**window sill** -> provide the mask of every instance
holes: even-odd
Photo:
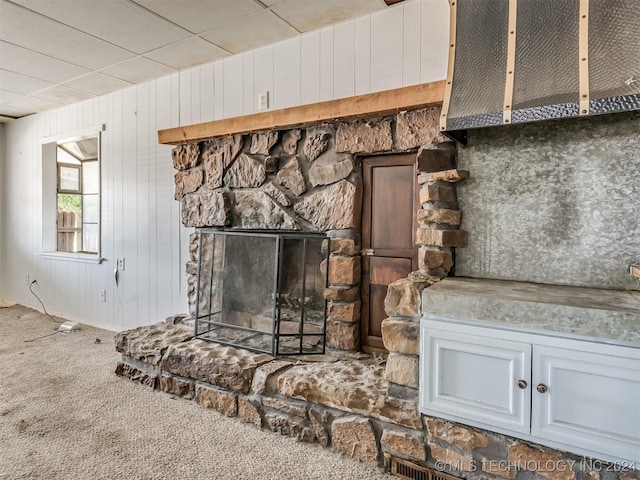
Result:
[[[38,255],[45,258],[57,260],[62,260],[74,262],[88,263],[92,263],[99,264],[106,260],[97,254],[74,253],[64,252],[55,252],[40,252]]]

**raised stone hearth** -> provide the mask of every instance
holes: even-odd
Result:
[[[117,365],[116,374],[140,384],[186,400],[194,400],[202,407],[256,426],[308,442],[313,442],[363,462],[384,465],[385,453],[470,479],[535,478],[539,475],[550,480],[632,480],[638,478],[638,471],[620,470],[620,466],[588,461],[583,458],[490,432],[419,414],[417,402],[410,390],[396,385],[394,397],[388,394],[389,384],[384,375],[389,362],[382,356],[336,351],[330,355],[310,357],[290,357],[283,359],[193,339],[193,331],[178,320],[176,324],[162,323],[122,332],[116,335],[116,350],[122,354],[122,361]],[[387,328],[401,328],[394,324]]]

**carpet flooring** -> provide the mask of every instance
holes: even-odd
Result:
[[[201,408],[197,404],[148,389],[116,376],[114,371],[119,355],[114,351],[113,333],[83,325],[79,331],[68,333],[55,333],[55,329],[64,319],[55,322],[43,314],[20,305],[0,309],[0,479],[187,479],[191,480],[232,479],[236,480],[307,479],[392,479],[375,466],[365,465],[326,449],[275,434]]]

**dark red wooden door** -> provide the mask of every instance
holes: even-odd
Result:
[[[363,176],[362,275],[362,319],[361,324],[362,346],[365,351],[374,351],[384,348],[381,336],[381,323],[385,319],[384,302],[388,285],[394,281],[404,277],[417,268],[417,248],[414,243],[416,210],[418,205],[416,187],[415,153],[411,154],[369,157],[363,159]]]

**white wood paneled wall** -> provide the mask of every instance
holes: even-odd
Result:
[[[158,322],[169,315],[188,311],[184,265],[187,260],[189,230],[181,227],[178,202],[173,201],[173,173],[169,146],[157,144],[156,130],[255,113],[259,93],[269,91],[271,109],[278,109],[445,79],[448,37],[448,0],[412,0],[361,18],[327,27],[284,41],[94,99],[11,122],[5,126],[3,169],[0,173],[1,198],[0,243],[0,298],[40,308],[25,282],[26,274],[39,282],[34,288],[51,312],[72,319],[117,330]],[[38,139],[67,133],[105,123],[102,139],[102,252],[106,261],[99,265],[40,257],[41,240],[41,166]],[[113,275],[116,258],[127,260],[117,287]],[[100,290],[107,291],[107,302],[100,302]]]

